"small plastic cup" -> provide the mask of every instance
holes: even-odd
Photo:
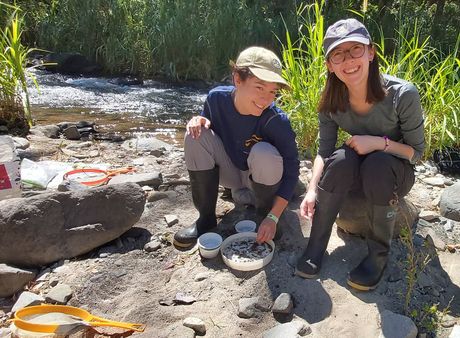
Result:
[[[209,232],[202,235],[198,238],[198,246],[200,254],[203,258],[210,259],[215,257],[218,255],[222,242],[222,238],[218,233]]]
[[[235,229],[237,233],[248,232],[255,232],[257,226],[255,222],[251,220],[241,220],[235,224]]]

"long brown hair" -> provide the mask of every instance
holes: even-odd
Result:
[[[349,106],[349,96],[347,86],[332,72],[328,72],[326,83],[321,95],[318,107],[318,112],[323,113],[334,113],[346,111]],[[375,53],[373,60],[370,62],[367,87],[366,102],[371,103],[375,103],[383,100],[386,94],[379,68],[379,59],[377,53]]]

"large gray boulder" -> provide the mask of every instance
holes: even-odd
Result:
[[[460,221],[460,182],[446,188],[443,192],[441,196],[440,203],[440,211],[442,216],[449,218],[453,220]]]
[[[336,221],[337,226],[347,232],[365,237],[370,226],[370,222],[368,217],[365,196],[359,193],[349,193],[339,213],[339,215]],[[393,235],[393,238],[398,238],[402,228],[408,226],[412,228],[418,217],[419,210],[411,202],[402,197],[399,201],[395,227]]]
[[[145,204],[145,194],[138,184],[131,183],[104,186],[81,191],[58,192],[46,193],[27,198],[19,198],[0,201],[0,253],[0,263],[4,263],[19,266],[36,266],[45,265],[58,260],[77,256],[88,252],[93,249],[118,237],[133,226],[140,218],[143,212]]]

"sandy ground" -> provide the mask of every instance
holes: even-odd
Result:
[[[389,271],[385,273],[384,280],[374,292],[366,293],[355,292],[346,285],[347,272],[357,265],[366,252],[365,240],[342,233],[334,228],[320,276],[315,280],[307,280],[294,276],[294,269],[290,264],[307,244],[310,223],[297,217],[300,200],[292,201],[283,217],[284,235],[277,243],[273,261],[260,270],[248,272],[235,271],[227,267],[220,256],[206,261],[201,258],[196,248],[181,252],[169,243],[175,231],[191,223],[197,216],[191,200],[190,186],[166,183],[188,178],[180,149],[154,161],[146,160],[142,170],[160,170],[166,178],[165,190],[172,191],[168,198],[148,203],[139,223],[119,239],[82,257],[74,258],[53,266],[50,278],[71,286],[74,293],[69,305],[80,306],[97,315],[115,320],[146,324],[146,332],[133,334],[133,337],[179,337],[193,336],[190,329],[185,329],[182,323],[185,318],[191,316],[201,318],[206,324],[206,337],[261,337],[263,332],[283,322],[299,318],[310,324],[312,331],[309,337],[378,337],[380,332],[380,314],[384,309],[403,314],[404,277],[396,282],[388,282]],[[258,297],[270,306],[279,294],[287,292],[293,296],[295,305],[292,316],[279,318],[270,311],[262,311],[254,318],[245,319],[238,317],[238,303],[241,298]],[[458,253],[447,252],[439,252],[438,266],[448,275],[448,287],[444,288],[445,296],[460,295],[460,262]],[[220,223],[217,231],[225,237],[233,233],[234,222],[245,218],[249,211],[219,198],[217,208]],[[119,165],[132,164],[135,158],[148,157],[127,153],[115,143],[96,146],[101,151],[99,160],[115,162]],[[32,137],[33,152],[45,159],[67,160],[58,149],[60,142]],[[433,190],[418,182],[410,196],[418,204],[429,204],[433,198]],[[398,254],[392,254],[389,266],[397,267],[401,265],[401,242],[395,241],[393,246]],[[161,249],[148,253],[142,247],[153,236],[162,241]],[[184,305],[173,304],[177,293],[183,293],[197,299],[192,304]],[[451,305],[451,315],[459,323],[460,307],[458,299]],[[164,219],[165,214],[177,215],[180,222],[169,228]],[[451,328],[439,330],[438,337],[447,337]],[[44,286],[36,292],[46,293],[48,287]]]

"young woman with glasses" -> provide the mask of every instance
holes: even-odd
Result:
[[[380,74],[377,54],[366,27],[355,19],[339,20],[327,29],[324,41],[326,64],[328,71],[327,80],[319,105],[319,150],[314,162],[312,178],[306,195],[300,207],[301,215],[312,220],[312,227],[307,247],[297,262],[296,274],[305,278],[314,278],[318,275],[331,233],[332,227],[344,200],[351,190],[360,189],[366,198],[370,227],[367,238],[368,255],[348,274],[348,285],[359,290],[370,290],[375,288],[379,282],[386,266],[394,227],[398,198],[407,194],[414,183],[414,173],[413,164],[421,158],[424,150],[423,118],[419,95],[414,85],[397,78]],[[339,127],[351,135],[342,146],[336,149],[337,135]]]

